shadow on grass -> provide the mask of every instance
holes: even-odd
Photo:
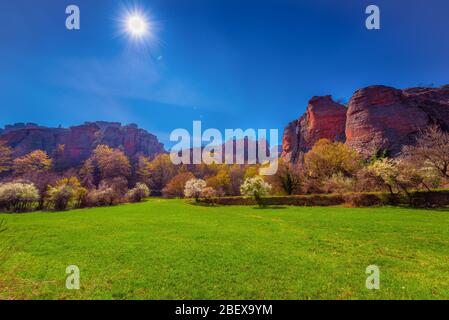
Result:
[[[288,208],[286,206],[272,205],[269,205],[265,206],[261,206],[263,207],[257,206],[259,207],[253,207],[253,209],[260,210],[264,210],[273,209],[277,210],[278,209],[284,209]]]

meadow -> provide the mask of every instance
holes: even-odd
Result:
[[[196,206],[182,200],[152,199],[143,203],[59,212],[40,212],[25,214],[0,214],[0,219],[5,219],[8,229],[0,235],[0,299],[340,299],[449,299],[449,210],[426,210],[388,207],[370,208],[318,207],[271,207],[262,209],[250,206],[220,206],[216,207]],[[81,272],[81,290],[66,290],[66,267],[70,265],[77,265]],[[370,264],[380,267],[380,290],[369,290],[365,288],[366,269]]]

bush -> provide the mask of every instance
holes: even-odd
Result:
[[[345,176],[340,173],[341,174],[335,174],[331,177],[325,180],[323,184],[323,190],[327,193],[343,193],[350,192],[354,191],[356,182],[354,178],[348,177]]]
[[[47,200],[48,202],[47,207],[52,207],[56,210],[61,211],[66,210],[68,206],[70,201],[74,198],[75,193],[73,188],[71,186],[67,185],[62,185],[64,186],[56,187],[51,187],[47,193]]]
[[[33,184],[17,183],[13,183],[0,184],[0,207],[8,211],[19,212],[23,212],[31,210],[36,202],[40,201],[39,192]]]
[[[109,188],[105,187],[107,188],[101,188],[97,190],[95,189],[90,191],[85,198],[85,202],[84,204],[89,207],[92,207],[109,206],[119,202],[115,199],[115,193],[113,189]]]
[[[126,199],[130,202],[140,202],[144,199],[149,197],[150,195],[150,191],[146,184],[141,183],[137,183],[134,189],[129,190],[127,194],[126,195]]]
[[[363,207],[380,206],[384,204],[385,200],[383,197],[378,194],[362,193],[350,193],[352,194],[348,194],[344,195],[344,200],[346,205],[352,207]]]
[[[193,198],[198,202],[199,197],[200,198],[203,191],[206,187],[207,185],[205,181],[201,179],[192,179],[188,181],[187,181],[185,186],[184,193],[187,198]]]
[[[123,197],[128,191],[128,180],[124,177],[116,177],[108,179],[104,179],[100,182],[99,187],[99,189],[104,189],[111,188],[114,192],[114,196],[116,200],[117,200]]]
[[[241,194],[245,196],[252,197],[254,198],[257,203],[261,206],[263,205],[262,197],[263,199],[263,197],[268,195],[272,188],[272,186],[266,182],[260,177],[255,176],[257,177],[251,178],[247,178],[241,186]]]
[[[82,199],[86,194],[87,190],[81,186],[79,180],[75,177],[70,177],[72,178],[67,178],[57,181],[55,186],[49,186],[46,194],[47,208],[53,208],[59,211],[66,210],[70,205],[74,207],[78,207],[81,205]]]
[[[267,197],[263,199],[263,204],[277,206],[281,205],[296,206],[334,206],[344,204],[344,200],[342,195],[296,195],[292,196],[279,196]],[[226,197],[222,198],[218,198],[202,199],[199,201],[206,204],[225,205],[253,205],[258,204],[254,198],[242,197]]]
[[[396,205],[418,207],[444,207],[449,206],[449,191],[447,190],[429,192],[419,191],[410,193],[412,201],[406,196],[398,194],[392,194],[383,192],[373,193],[353,193],[342,195],[337,194],[323,195],[309,195],[287,196],[280,196],[268,197],[264,199],[264,205],[280,205],[303,206],[330,206],[345,205],[353,207],[366,207],[388,205]],[[257,203],[254,198],[236,197],[226,197],[224,198],[219,198],[201,199],[200,203],[219,205],[253,205]]]

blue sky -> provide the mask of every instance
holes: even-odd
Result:
[[[202,120],[205,128],[278,128],[282,130],[285,125],[302,114],[311,96],[331,94],[337,99],[348,99],[357,88],[374,84],[384,84],[399,87],[449,84],[449,2],[445,0],[375,0],[371,1],[345,0],[188,0],[121,1],[101,0],[17,0],[0,2],[0,125],[18,122],[33,122],[50,126],[67,126],[89,121],[102,120],[135,123],[155,134],[167,145],[169,133],[176,128],[191,128],[193,120]],[[156,40],[145,50],[125,36],[119,35],[121,18],[126,8],[137,6],[145,10],[157,24]],[[68,31],[65,27],[65,7],[74,3],[81,8],[81,31]],[[381,31],[368,31],[365,27],[365,8],[371,3],[381,8]]]

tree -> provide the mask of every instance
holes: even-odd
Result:
[[[200,179],[190,179],[192,180],[187,181],[185,186],[184,193],[187,198],[194,198],[197,203],[198,201],[207,185],[207,184],[204,180]]]
[[[433,125],[421,132],[416,139],[416,144],[413,146],[406,146],[403,150],[404,156],[409,158],[413,161],[433,167],[438,171],[440,175],[446,179],[449,179],[449,133],[442,131],[437,125]]]
[[[235,164],[228,167],[229,179],[230,177],[229,195],[234,196],[239,196],[240,194],[240,187],[244,180],[245,176],[245,172],[246,168],[242,165]]]
[[[162,193],[164,197],[172,198],[173,197],[180,197],[178,198],[184,197],[184,192],[186,183],[190,180],[195,178],[193,174],[189,172],[182,172],[184,173],[180,173],[171,179],[164,189]]]
[[[216,190],[218,194],[223,195],[228,195],[230,194],[231,184],[231,179],[229,174],[227,170],[227,168],[221,168],[216,175],[207,178],[206,181],[207,185],[211,187],[215,190]]]
[[[177,173],[176,166],[172,162],[169,154],[160,154],[152,161],[148,164],[147,168],[149,176],[149,185],[152,191],[154,191],[158,194],[161,194],[163,189],[168,183]]]
[[[95,172],[96,168],[91,157],[84,162],[84,163],[79,172],[79,175],[81,179],[81,184],[86,187],[86,188],[91,189],[95,188]]]
[[[109,179],[117,177],[123,177],[128,178],[131,173],[131,166],[129,160],[126,155],[122,151],[117,149],[113,149],[105,145],[98,145],[94,151],[92,160],[95,162],[98,167],[102,178],[105,179]]]
[[[278,170],[276,174],[270,177],[273,182],[280,187],[284,194],[290,195],[298,193],[301,186],[301,177],[300,166],[295,164],[287,163],[284,160],[280,159],[278,161]]]
[[[260,177],[258,176],[253,178],[247,178],[244,182],[241,187],[241,194],[249,197],[253,197],[259,206],[263,206],[263,197],[267,196],[271,190],[272,186],[266,182]]]
[[[128,181],[131,174],[131,165],[128,158],[123,151],[117,149],[113,149],[105,145],[98,145],[93,152],[92,156],[85,161],[80,171],[80,175],[82,180],[82,184],[90,189],[99,185],[102,180],[106,180],[110,181],[117,178],[122,178]]]
[[[9,171],[11,168],[11,163],[12,149],[6,145],[6,143],[2,141],[0,141],[0,174],[3,172]]]
[[[374,162],[366,168],[368,169],[366,170],[381,180],[391,194],[394,193],[393,189],[396,183],[399,172],[397,164],[394,160],[387,158],[382,159]]]
[[[335,174],[341,174],[345,176],[351,176],[355,174],[360,167],[359,156],[356,151],[351,149],[351,148],[340,142],[332,142],[326,139],[320,139],[314,146],[305,156],[304,160],[306,168],[310,177],[320,179],[332,177]]]
[[[13,163],[13,170],[15,175],[20,178],[20,180],[31,183],[37,188],[40,196],[38,209],[42,209],[43,207],[48,185],[52,185],[57,179],[57,175],[53,172],[51,170],[53,162],[48,156],[46,152],[41,150],[36,150],[22,157],[15,159]]]
[[[15,159],[13,163],[13,169],[16,175],[37,174],[41,174],[47,172],[51,169],[52,165],[52,160],[48,156],[46,152],[41,150],[36,150],[22,157]]]
[[[149,166],[150,162],[151,162],[149,158],[143,156],[139,156],[138,160],[135,166],[135,172],[136,180],[139,182],[144,183],[148,185],[150,184],[150,177]]]

